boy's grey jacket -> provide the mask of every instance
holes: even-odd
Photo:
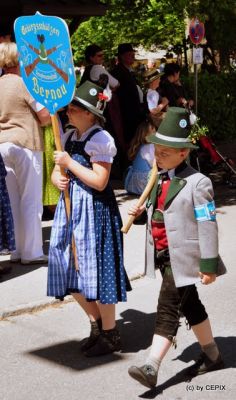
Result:
[[[191,167],[186,165],[171,181],[164,207],[164,220],[169,247],[170,260],[173,274],[176,286],[179,287],[194,284],[200,281],[199,272],[216,272],[217,275],[226,273],[226,269],[222,261],[218,255],[218,229],[216,221],[208,221],[200,222],[196,220],[194,213],[194,207],[200,205],[206,204],[213,201],[213,189],[211,180]],[[146,246],[146,275],[154,277],[155,268],[154,261],[154,247],[151,229],[151,221],[153,212],[155,208],[158,186],[158,179],[147,203],[148,221],[147,225]]]

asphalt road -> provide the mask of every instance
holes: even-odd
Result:
[[[21,266],[15,266],[12,273],[5,276],[0,284],[0,305],[3,316],[5,309],[12,310],[6,318],[0,321],[0,400],[84,400],[132,400],[141,398],[145,399],[180,400],[190,399],[207,400],[234,400],[236,396],[236,345],[235,328],[236,324],[235,299],[236,257],[235,234],[236,206],[234,191],[229,192],[228,196],[222,196],[223,189],[218,188],[218,216],[220,244],[220,252],[229,272],[210,286],[199,285],[199,292],[210,316],[215,337],[225,360],[226,368],[195,378],[190,382],[186,381],[185,369],[193,363],[193,359],[199,354],[199,348],[192,332],[187,330],[183,319],[177,338],[177,349],[171,348],[162,364],[158,379],[158,385],[153,391],[148,391],[129,377],[127,370],[130,365],[142,365],[147,355],[153,331],[156,306],[161,279],[158,271],[156,280],[142,278],[132,281],[133,291],[128,294],[128,302],[119,304],[117,308],[117,324],[121,332],[123,344],[122,352],[107,356],[90,359],[85,358],[80,351],[80,341],[87,336],[89,328],[87,318],[75,302],[46,304],[45,288],[46,268],[40,266],[36,269],[21,270]],[[129,276],[141,275],[143,271],[144,243],[144,227],[131,227],[130,233],[125,238],[125,262]],[[131,200],[118,193],[118,199],[124,220]],[[46,307],[40,310],[40,305],[42,301]],[[18,311],[19,315],[13,316],[14,309]]]

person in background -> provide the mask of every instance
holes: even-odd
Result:
[[[128,153],[128,157],[132,164],[128,169],[124,184],[125,190],[129,193],[140,195],[143,191],[147,183],[149,173],[153,165],[154,157],[154,145],[147,142],[147,138],[156,131],[155,127],[151,120],[146,120],[141,122],[137,129],[136,136],[132,139]]]
[[[1,154],[0,155],[0,254],[8,254],[15,250],[14,226],[11,208],[10,201],[5,180],[7,173]],[[11,267],[2,265],[0,265],[0,276],[11,271]]]
[[[166,59],[164,56],[162,59],[161,57],[159,69],[161,73],[164,73],[164,69],[166,64]]]
[[[135,134],[137,127],[143,118],[142,110],[142,106],[139,93],[137,86],[137,82],[131,68],[134,63],[135,59],[135,51],[130,43],[123,43],[118,46],[118,63],[115,67],[110,73],[119,81],[120,86],[118,87],[116,92],[118,97],[121,115],[123,130],[124,141],[127,148]]]
[[[101,47],[95,44],[90,44],[85,50],[85,59],[87,64],[86,66],[83,74],[80,81],[80,85],[81,85],[86,81],[88,80],[94,83],[98,81],[101,75],[102,74],[106,74],[108,76],[108,80],[109,86],[112,90],[115,90],[119,85],[119,81],[112,76],[105,68],[103,65],[104,59],[104,55],[103,51]]]
[[[106,101],[103,88],[87,80],[77,89],[74,99],[68,107],[68,116],[71,124],[75,129],[63,135],[64,152],[54,152],[55,167],[52,176],[52,182],[62,193],[56,210],[51,233],[48,272],[48,286],[47,295],[62,299],[70,293],[80,305],[88,316],[91,326],[90,336],[82,344],[81,349],[87,357],[99,356],[121,350],[120,334],[116,326],[115,315],[115,306],[118,301],[126,301],[126,291],[131,289],[124,267],[123,252],[123,243],[121,229],[122,223],[117,203],[109,181],[111,167],[116,151],[114,140],[107,131],[102,128],[104,121],[103,113]],[[71,202],[69,222],[66,215],[63,191],[68,188]],[[67,171],[68,179],[61,174],[60,167]],[[72,249],[73,237],[75,242],[75,250],[72,254]]]
[[[193,107],[194,103],[192,99],[188,99],[188,98],[183,85],[180,79],[180,66],[176,63],[166,63],[164,70],[164,75],[161,80],[159,91],[162,97],[166,97],[168,99],[170,107],[174,106],[179,107]]]
[[[4,74],[0,79],[0,91],[2,95],[0,98],[0,150],[7,172],[6,181],[11,204],[14,222],[16,249],[11,255],[11,261],[24,264],[47,263],[47,257],[43,254],[41,218],[43,206],[42,205],[42,168],[43,134],[40,126],[49,124],[51,120],[49,113],[42,105],[36,102],[28,92],[20,75],[17,48],[15,43],[0,43],[0,67],[4,69]]]
[[[119,103],[117,96],[116,91],[119,86],[119,81],[115,78],[107,71],[103,65],[104,59],[104,55],[103,51],[101,47],[95,44],[90,44],[85,50],[85,59],[87,64],[84,72],[82,76],[80,81],[80,85],[88,80],[92,82],[104,87],[100,82],[100,77],[106,75],[108,79],[106,84],[107,86],[106,91],[112,91],[112,97],[110,92],[109,96],[112,99],[107,103],[107,107],[104,111],[105,123],[105,127],[111,134],[114,137],[116,146],[121,153],[125,152],[125,145],[123,137],[123,127],[121,123],[121,113]],[[112,173],[119,174],[119,161],[116,159],[112,166]]]
[[[11,33],[9,33],[9,29],[0,28],[0,43],[7,42],[7,43],[11,42]],[[2,68],[0,66],[0,76],[4,73]]]
[[[201,375],[224,367],[224,363],[212,333],[210,321],[204,306],[199,298],[196,284],[200,282],[204,285],[212,284],[216,279],[217,274],[224,274],[226,270],[218,254],[218,233],[212,184],[210,179],[187,165],[186,160],[191,149],[196,147],[191,140],[191,124],[190,115],[185,109],[177,107],[170,107],[156,134],[149,137],[148,141],[154,144],[156,160],[160,172],[147,203],[148,221],[148,229],[147,246],[146,261],[154,276],[154,265],[159,268],[163,279],[158,300],[155,329],[150,352],[143,366],[139,367],[135,366],[130,367],[128,371],[130,376],[146,387],[151,388],[156,387],[158,371],[163,360],[172,345],[176,343],[176,337],[179,326],[179,319],[183,314],[197,339],[202,351],[199,360],[187,370],[189,376]],[[137,216],[143,213],[145,206],[139,207],[134,205],[130,211],[131,215]]]
[[[52,125],[47,125],[49,126],[44,127],[43,131],[44,141],[43,164],[43,204],[44,208],[43,217],[44,220],[48,220],[53,219],[54,212],[60,196],[60,191],[52,184],[51,180],[51,176],[54,166],[53,152],[56,150],[55,143],[54,135]]]
[[[166,97],[161,97],[159,93],[158,94],[158,90],[160,83],[160,79],[162,75],[157,69],[153,69],[147,71],[144,75],[144,83],[146,90],[146,102],[149,116],[152,120],[156,128],[158,128],[165,115],[166,110],[169,102]]]

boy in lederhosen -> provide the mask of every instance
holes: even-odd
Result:
[[[146,260],[150,276],[151,265],[159,266],[163,280],[158,301],[155,330],[149,356],[142,367],[133,366],[129,368],[129,375],[147,387],[152,388],[156,386],[158,370],[162,360],[171,346],[175,341],[181,314],[185,317],[192,329],[201,347],[202,351],[200,358],[189,370],[190,374],[197,375],[222,368],[224,364],[212,334],[210,322],[204,306],[199,299],[196,285],[200,280],[202,284],[207,285],[215,281],[217,275],[225,273],[226,269],[218,255],[218,234],[212,184],[209,178],[194,169],[185,162],[191,149],[196,148],[191,139],[191,127],[192,117],[184,108],[170,107],[156,134],[149,137],[149,141],[155,144],[155,154],[158,166],[161,171],[147,203],[148,222],[147,243],[147,255]],[[131,215],[140,216],[146,207],[133,206],[130,211]],[[153,247],[156,251],[153,258]]]

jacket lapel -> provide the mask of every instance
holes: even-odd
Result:
[[[148,204],[149,206],[152,205],[155,209],[156,203],[156,199],[158,191],[159,177],[158,177],[151,192],[150,197]]]
[[[171,181],[170,185],[165,202],[164,208],[166,209],[170,204],[176,196],[183,188],[186,184],[187,183],[185,179],[178,177],[175,176]]]

